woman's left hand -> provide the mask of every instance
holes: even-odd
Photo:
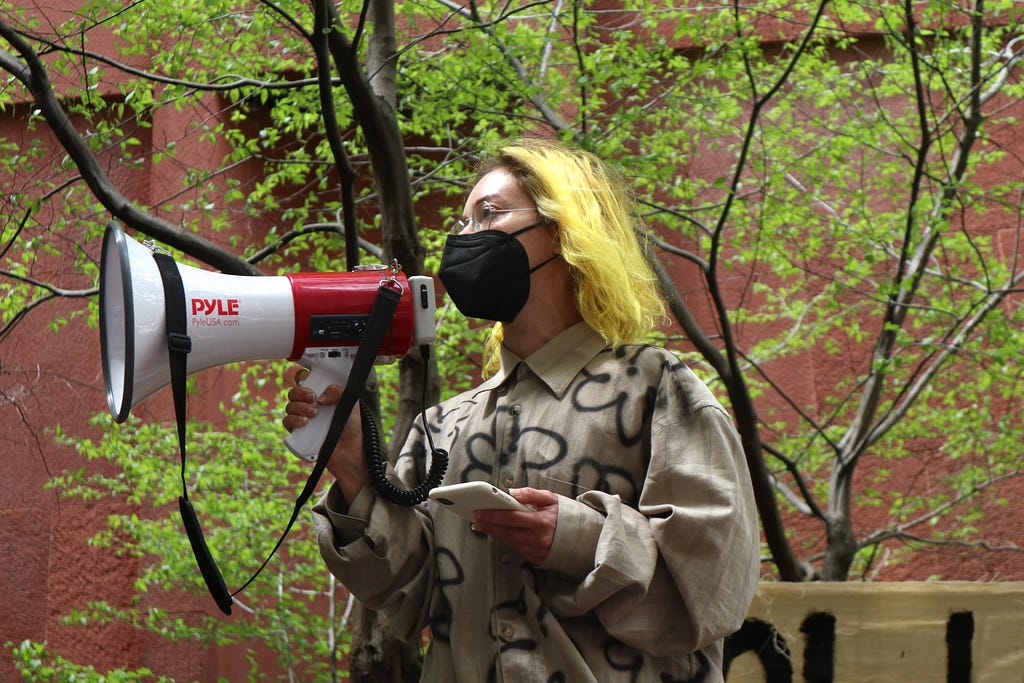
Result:
[[[509,489],[510,494],[520,502],[533,507],[533,511],[480,510],[475,513],[473,526],[477,530],[514,549],[533,565],[540,565],[547,557],[554,537],[557,522],[558,496],[551,491],[529,488]]]

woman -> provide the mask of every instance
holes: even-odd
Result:
[[[328,467],[337,480],[313,511],[321,550],[328,567],[367,608],[381,611],[386,628],[400,638],[416,638],[429,625],[432,637],[422,681],[721,681],[723,638],[741,625],[758,579],[758,530],[748,473],[731,419],[709,391],[672,353],[639,343],[663,314],[656,286],[634,233],[632,205],[622,182],[593,155],[550,142],[528,140],[510,144],[483,167],[444,249],[439,275],[456,306],[466,315],[497,321],[485,356],[485,382],[427,411],[433,443],[451,454],[445,484],[482,479],[508,491],[531,511],[478,511],[472,525],[432,502],[410,509],[386,503],[367,483],[358,420],[352,420]],[[421,476],[428,450],[423,429],[415,428],[394,467],[408,485]],[[292,388],[284,427],[298,429],[316,408],[311,391]],[[321,404],[335,403],[339,393],[332,388],[318,398]]]

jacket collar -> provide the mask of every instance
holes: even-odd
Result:
[[[595,356],[608,346],[603,338],[585,322],[579,322],[561,333],[525,359],[520,359],[505,347],[501,348],[499,371],[480,385],[477,391],[489,391],[503,384],[514,375],[521,377],[526,373],[533,374],[558,398],[562,398],[575,377]]]

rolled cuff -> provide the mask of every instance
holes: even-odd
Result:
[[[346,501],[339,485],[335,481],[313,508],[314,520],[319,519],[326,522],[332,533],[334,547],[340,548],[362,538],[367,528],[371,508],[375,499],[375,492],[368,484],[362,488],[350,506]],[[315,524],[319,531],[323,531],[322,524]]]
[[[596,549],[605,518],[602,513],[583,503],[563,496],[559,496],[556,529],[548,556],[538,567],[543,570],[558,572],[577,579],[582,579],[594,569],[594,561]]]

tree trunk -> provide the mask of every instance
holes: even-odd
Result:
[[[418,680],[421,668],[421,659],[418,646],[386,637],[380,625],[377,613],[363,608],[357,603],[353,613],[352,630],[352,648],[350,654],[350,680],[356,683],[404,683]]]
[[[819,577],[823,581],[847,581],[857,547],[856,539],[851,528],[850,519],[847,515],[828,519],[827,526],[827,546]]]
[[[383,252],[386,260],[397,259],[407,274],[416,275],[423,273],[423,249],[416,230],[415,213],[403,143],[394,108],[397,97],[395,76],[396,66],[394,11],[393,0],[368,0],[373,29],[370,37],[368,70],[375,75],[372,84],[357,61],[358,45],[349,44],[337,28],[337,15],[334,6],[321,0],[317,11],[326,10],[334,28],[328,37],[331,52],[365,137],[380,201]],[[353,680],[362,683],[400,682],[418,680],[421,662],[419,643],[406,643],[387,637],[380,627],[378,615],[357,604],[354,616],[359,626],[353,630],[350,671]],[[396,427],[391,436],[390,451],[397,451],[401,446],[416,414],[422,409],[424,376],[418,350],[413,349],[402,361],[400,397]],[[435,401],[438,394],[436,379],[428,384],[427,403]],[[429,376],[437,378],[435,369]],[[435,364],[432,356],[427,363]]]
[[[852,512],[851,505],[852,495],[851,470],[841,466],[836,468],[831,485],[831,493],[826,521],[827,547],[818,579],[825,581],[846,581],[857,550],[857,541],[852,526]],[[841,461],[849,462],[849,456],[840,457]]]

